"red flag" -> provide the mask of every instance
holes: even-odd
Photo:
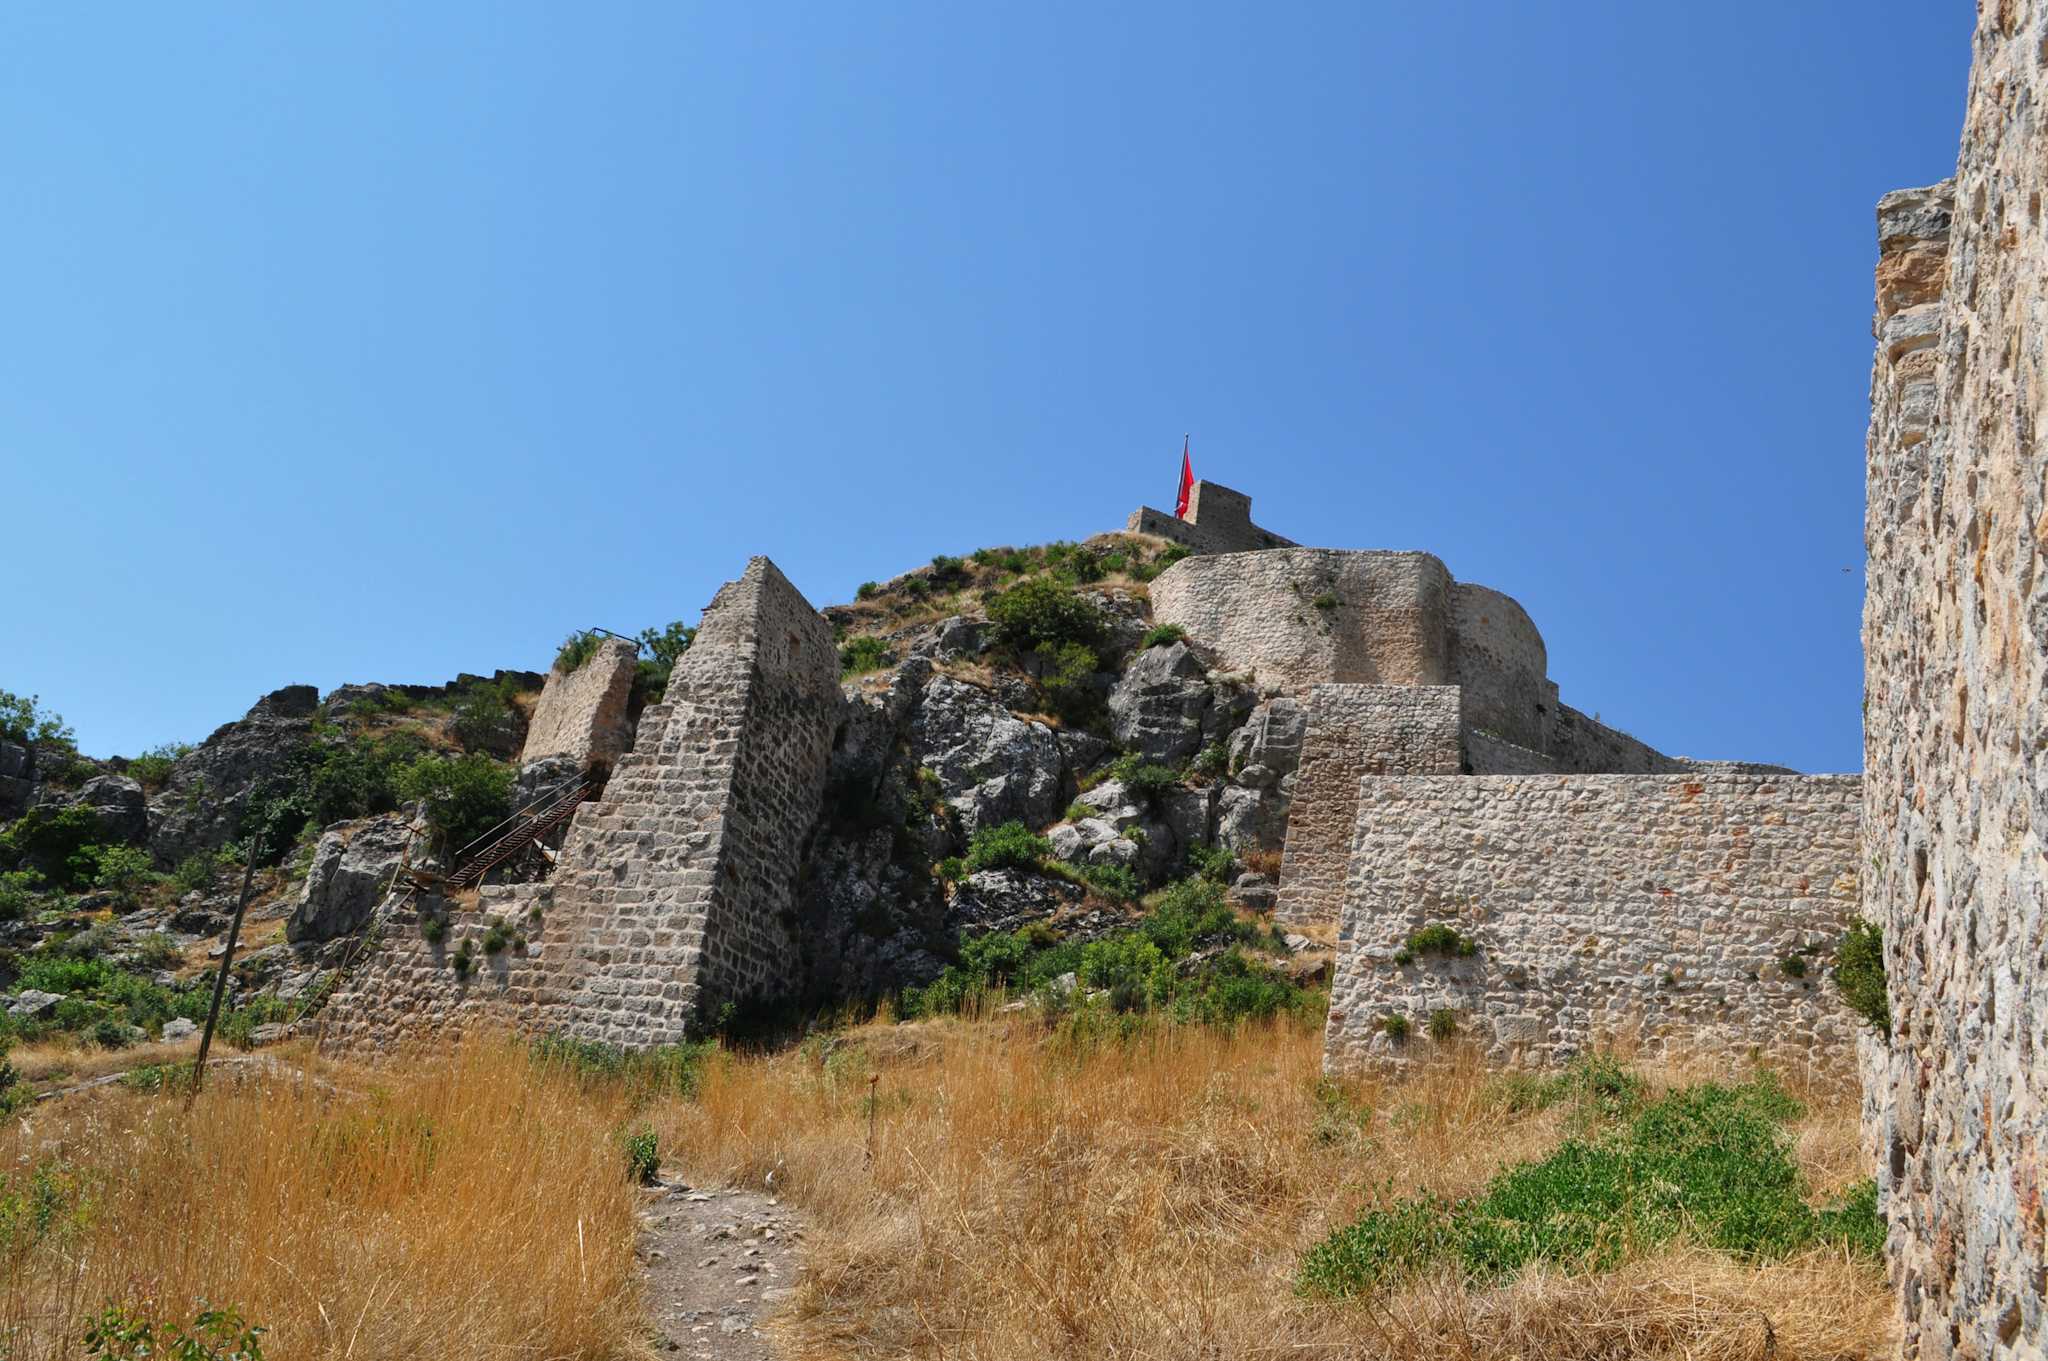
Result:
[[[1185,519],[1188,511],[1192,489],[1194,482],[1188,450],[1187,439],[1184,435],[1183,463],[1176,504],[1175,517]]]

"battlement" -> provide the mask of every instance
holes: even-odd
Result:
[[[1251,521],[1251,496],[1211,482],[1197,480],[1192,487],[1186,520],[1150,507],[1141,507],[1128,517],[1126,530],[1171,539],[1197,553],[1228,553],[1294,547],[1294,542],[1262,528]]]

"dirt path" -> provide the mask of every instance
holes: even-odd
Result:
[[[701,1188],[669,1180],[654,1193],[641,1213],[643,1232],[639,1253],[658,1350],[670,1355],[726,1361],[774,1361],[778,1354],[760,1330],[761,1319],[775,1312],[788,1297],[795,1282],[801,1226],[793,1212],[774,1197],[747,1191]]]

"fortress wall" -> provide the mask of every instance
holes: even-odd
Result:
[[[2041,1357],[2048,1348],[2048,975],[2048,799],[2042,752],[2048,748],[2048,497],[2041,440],[2048,361],[2048,243],[2042,204],[2048,189],[2048,6],[2039,0],[1981,3],[1955,183],[1890,195],[1880,202],[1871,428],[1868,449],[1866,655],[1866,914],[1883,923],[1892,1020],[1882,1132],[1891,1275],[1900,1303],[1904,1356]]]
[[[1275,918],[1289,925],[1337,921],[1343,907],[1347,864],[1356,823],[1361,778],[1369,774],[1457,774],[1461,767],[1459,690],[1455,687],[1327,684],[1311,688],[1300,760],[1290,809]]]
[[[1460,583],[1453,586],[1450,648],[1453,680],[1462,687],[1465,724],[1521,746],[1541,750],[1548,740],[1552,712],[1556,706],[1556,688],[1547,678],[1547,653],[1540,633],[1522,607],[1509,596],[1482,586]]]
[[[1298,693],[1325,682],[1391,685],[1442,685],[1450,682],[1451,577],[1441,561],[1428,554],[1304,549],[1193,557],[1172,566],[1150,585],[1155,621],[1181,625],[1195,640],[1216,652],[1228,670],[1254,672],[1260,684]],[[1331,598],[1328,608],[1316,605],[1318,598]]]
[[[1635,775],[1685,773],[1693,768],[1687,761],[1667,756],[1630,735],[1607,726],[1567,705],[1557,704],[1552,719],[1547,753],[1560,769],[1566,773]]]
[[[637,665],[638,647],[624,639],[603,639],[595,653],[573,672],[565,674],[557,667],[549,671],[531,718],[520,758],[522,764],[548,757],[568,757],[582,765],[609,764],[629,746],[633,733],[626,712]]]
[[[328,1007],[327,1036],[338,1046],[381,1048],[412,1034],[484,1023],[552,1031],[634,1047],[677,1042],[726,1003],[785,993],[799,983],[793,931],[798,870],[821,803],[826,763],[840,711],[837,656],[829,628],[766,558],[754,558],[741,580],[727,584],[708,608],[695,642],[676,666],[665,701],[644,710],[635,747],[618,761],[602,801],[583,805],[570,823],[554,881],[544,886],[486,887],[475,912],[457,914],[442,945],[429,946],[413,921],[391,919],[382,949],[355,970]],[[465,934],[481,932],[494,911],[518,916],[532,942],[526,956],[497,958],[465,984],[456,978],[449,959]],[[541,922],[530,923],[525,909],[540,906]]]
[[[1608,1041],[1640,1041],[1652,1054],[1666,1046],[1746,1064],[1753,1050],[1836,1074],[1854,1071],[1857,1022],[1822,979],[1834,945],[1856,910],[1860,784],[1857,776],[1701,776],[1368,777],[1361,785],[1326,1039],[1325,1067],[1345,1071],[1427,1054],[1431,1013],[1455,1011],[1461,1038],[1478,1043],[1492,1062],[1552,1065]],[[1448,923],[1479,944],[1471,958],[1395,960],[1411,932],[1431,923]],[[1395,1042],[1380,1027],[1390,1013],[1408,1020],[1408,1037]],[[1798,978],[1782,962],[1801,950],[1815,950]]]
[[[1478,775],[1519,775],[1563,773],[1552,758],[1540,752],[1467,728],[1464,737],[1466,764],[1470,773]]]
[[[1293,542],[1255,525],[1250,518],[1250,496],[1214,483],[1197,480],[1191,488],[1187,520],[1149,507],[1141,507],[1128,518],[1126,530],[1171,539],[1199,553],[1228,553],[1295,547]]]

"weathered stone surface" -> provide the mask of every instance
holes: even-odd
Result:
[[[1059,740],[1047,724],[1017,718],[987,691],[946,676],[936,676],[926,685],[909,735],[915,760],[938,775],[942,794],[958,816],[963,836],[983,827],[1017,819],[1035,828],[1050,822],[1060,812],[1064,765]]]
[[[609,765],[629,748],[634,734],[627,711],[638,660],[638,645],[626,639],[606,638],[598,645],[597,650],[572,672],[565,673],[558,667],[550,670],[530,720],[520,759],[523,766],[551,757],[564,757],[583,766]]]
[[[43,1019],[53,1013],[58,1003],[64,1000],[65,995],[30,989],[26,989],[12,996],[7,1002],[7,1014],[14,1019]]]
[[[1030,921],[1045,919],[1078,903],[1083,895],[1075,886],[1055,877],[1015,870],[996,870],[973,873],[955,891],[948,907],[947,924],[954,929],[1011,930]]]
[[[1881,200],[1866,522],[1867,584],[1865,623],[1866,914],[1883,923],[1893,1029],[1887,1066],[1883,1172],[1891,1277],[1900,1302],[1904,1356],[2040,1357],[2048,1353],[2048,1208],[2048,804],[2041,755],[2048,742],[2048,499],[2040,425],[2048,412],[2048,246],[2041,223],[2048,168],[2048,11],[2039,0],[1980,3],[1959,159],[1953,184],[1900,192]]]
[[[1245,723],[1232,735],[1228,749],[1230,770],[1240,771],[1255,765],[1274,771],[1276,779],[1292,773],[1298,768],[1308,709],[1300,698],[1281,695],[1264,701],[1253,710]]]
[[[162,792],[150,801],[149,849],[160,864],[173,865],[195,852],[217,850],[236,837],[241,811],[250,794],[263,782],[281,773],[310,739],[313,715],[319,703],[318,691],[310,685],[287,686],[261,698],[243,719],[223,726],[176,762]]]
[[[117,775],[101,775],[88,780],[77,793],[75,802],[91,807],[97,816],[105,835],[111,840],[123,843],[140,843],[148,836],[148,816],[144,793],[139,783],[128,777]]]
[[[161,1038],[164,1042],[175,1043],[193,1037],[199,1033],[200,1027],[196,1022],[184,1017],[177,1017],[165,1023],[161,1031]]]
[[[31,748],[23,744],[0,741],[0,820],[12,819],[24,812],[29,804],[33,787],[33,768]]]
[[[1233,784],[1221,789],[1218,796],[1215,839],[1217,844],[1238,853],[1281,850],[1287,835],[1291,804],[1291,779],[1271,789],[1264,790]]]
[[[1838,1074],[1852,1069],[1859,1023],[1821,979],[1831,950],[1856,910],[1860,791],[1857,776],[1700,776],[1368,777],[1361,790],[1326,1040],[1326,1067],[1345,1070],[1426,1052],[1429,1016],[1448,1008],[1494,1062],[1553,1064],[1609,1041],[1745,1066],[1758,1051],[1793,1067]],[[1478,944],[1470,957],[1397,959],[1412,931],[1437,922],[1450,925]],[[1379,1027],[1389,1013],[1408,1019],[1411,1038],[1397,1045]],[[1814,964],[1797,977],[1782,962],[1795,955]]]
[[[1318,685],[1309,692],[1308,713],[1287,828],[1276,917],[1289,925],[1336,921],[1343,910],[1348,863],[1358,814],[1360,778],[1369,775],[1457,775],[1461,769],[1459,688],[1446,686],[1330,685]]]
[[[766,558],[758,558],[707,607],[695,643],[677,664],[665,700],[644,710],[634,749],[618,760],[602,801],[581,806],[572,822],[554,883],[485,887],[475,912],[453,912],[442,943],[424,941],[419,913],[447,910],[431,900],[392,913],[384,949],[348,978],[326,1010],[326,1044],[383,1049],[411,1035],[486,1025],[553,1031],[634,1047],[680,1042],[728,1003],[790,995],[802,985],[795,932],[799,876],[818,818],[832,743],[843,713],[836,649],[828,626]],[[483,956],[475,977],[462,981],[446,966],[450,953],[483,936],[493,916],[524,922],[529,949]]]
[[[1142,650],[1133,656],[1107,699],[1116,744],[1150,762],[1177,767],[1197,754],[1203,746],[1204,724],[1214,700],[1205,669],[1184,641]]]
[[[408,819],[402,815],[385,815],[337,824],[325,830],[317,844],[307,877],[286,921],[285,936],[291,942],[320,942],[355,933],[369,922],[380,900],[390,888],[409,839]]]

